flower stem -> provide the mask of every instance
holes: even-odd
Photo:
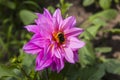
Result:
[[[25,77],[29,79],[30,80],[31,80],[30,76],[28,75],[27,74],[23,67],[22,66],[18,64],[19,69],[20,69],[23,74],[24,76],[25,74]]]
[[[43,72],[40,72],[39,70],[39,79],[41,80],[45,79],[43,77]]]
[[[48,68],[46,70],[46,80],[49,80]]]
[[[36,71],[34,76],[33,80],[36,80],[38,71]]]
[[[21,67],[21,70],[24,75],[29,79],[31,79],[30,76],[28,76],[24,69]]]
[[[40,72],[39,73],[40,80],[49,80],[48,68],[47,70],[47,67],[44,71]]]

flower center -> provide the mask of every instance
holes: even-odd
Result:
[[[59,43],[61,43],[61,44],[65,41],[64,34],[63,33],[59,33],[57,37],[58,37]]]
[[[60,32],[56,33],[58,34],[54,34],[54,38],[56,42],[57,41],[59,44],[63,44],[65,42],[65,38],[64,33]]]

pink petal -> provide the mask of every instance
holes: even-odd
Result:
[[[50,66],[53,71],[57,70],[58,74],[64,67],[64,63],[63,58],[57,59],[59,58],[54,57],[53,60],[52,64]]]
[[[64,31],[66,36],[69,36],[67,37],[72,36],[77,36],[81,34],[84,30],[80,28],[72,28],[68,30],[66,30]]]
[[[31,40],[43,37],[38,33],[37,33],[33,35],[31,39]]]
[[[77,62],[78,62],[79,59],[78,50],[76,51],[74,51],[74,61]]]
[[[64,67],[64,63],[62,58],[58,59],[56,59],[55,64],[56,62],[56,67],[58,74]]]
[[[37,42],[38,41],[40,40],[41,35],[36,33],[37,34],[34,34],[29,42],[23,46],[23,50],[27,53],[31,54],[35,54],[40,52],[42,48],[40,47],[44,46],[42,44]],[[41,45],[40,45],[40,44],[41,44]]]
[[[42,70],[48,67],[48,65],[49,67],[52,62],[52,59],[50,53],[48,53],[45,55],[44,56],[44,51],[40,53],[39,53],[36,59],[36,70]]]
[[[64,67],[64,63],[63,59],[60,59],[59,65],[58,65],[57,70],[58,74]]]
[[[43,23],[39,25],[40,27],[40,34],[44,37],[50,37],[52,34],[53,30],[52,26],[48,25],[50,24]]]
[[[48,19],[48,17],[38,13],[37,16],[38,14],[38,19],[35,20],[35,21],[39,27],[40,30],[39,30],[41,34],[45,36],[45,34],[48,35],[52,33],[54,29],[53,23],[49,17]]]
[[[23,46],[23,49],[26,53],[31,54],[36,54],[40,52],[41,52],[41,48],[36,45],[32,43],[29,42]]]
[[[70,37],[69,42],[70,40],[69,45],[69,47],[73,49],[77,49],[81,48],[86,44],[82,41],[81,41],[78,39],[74,37]]]
[[[61,58],[61,54],[59,49],[54,49],[54,54],[57,58]]]
[[[75,19],[71,27],[71,28],[75,27],[76,23],[76,19]]]
[[[56,63],[53,61],[50,66],[52,70],[52,71],[56,71],[57,70]]]
[[[71,16],[67,18],[63,21],[62,26],[63,30],[68,29],[70,29],[72,26],[73,28],[73,26],[75,23],[75,17]]]
[[[37,39],[32,39],[31,42],[32,43],[40,47],[44,47],[49,44],[50,44],[48,39],[40,38],[35,38]]]
[[[36,13],[38,17],[35,21],[37,24],[38,25],[42,24],[46,24],[52,26],[52,22],[50,17],[49,19],[48,17],[43,15],[39,13]],[[46,27],[48,26],[43,26]],[[49,28],[51,28],[50,26]]]
[[[52,20],[52,17],[49,11],[45,8],[44,9],[44,14],[43,12],[44,16],[45,16],[50,19]]]
[[[60,27],[62,20],[62,18],[60,9],[58,9],[54,12],[53,17],[56,18],[59,25]]]
[[[39,32],[39,27],[36,25],[29,25],[27,26],[24,27],[30,32],[37,33]]]
[[[73,51],[69,48],[64,48],[65,54],[65,58],[68,62],[73,63],[75,63],[74,58]]]
[[[56,18],[53,18],[53,23],[54,31],[58,31],[59,30],[59,26],[58,22]]]

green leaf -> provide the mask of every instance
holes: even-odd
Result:
[[[8,69],[2,66],[0,66],[0,78],[4,76],[13,76],[13,73],[11,69]]]
[[[37,16],[32,12],[28,10],[21,10],[19,13],[20,18],[24,24],[25,25],[27,25],[33,23],[35,18],[37,18]]]
[[[67,64],[67,68],[66,65],[64,70],[66,70],[65,73],[66,71],[66,75],[65,75],[67,78],[67,80],[78,80],[79,74],[80,73],[79,69],[81,69],[76,65],[78,64],[70,65],[72,64]]]
[[[94,0],[83,0],[83,6],[88,6],[94,3],[96,1]]]
[[[14,10],[16,8],[16,4],[14,2],[6,0],[0,0],[0,4],[1,4],[9,8]]]
[[[99,18],[97,18],[92,21],[92,22],[94,25],[105,26],[106,24],[107,23],[103,20]]]
[[[13,9],[13,11],[16,7],[16,4],[13,2],[9,1],[6,3],[4,4],[11,9]]]
[[[79,54],[80,58],[78,59],[80,59],[80,63],[83,67],[89,64],[90,65],[92,65],[93,64],[95,60],[95,56],[92,45],[90,42],[90,41],[85,40],[84,42],[86,43],[84,47],[79,50]]]
[[[18,80],[12,77],[3,77],[1,78],[0,79],[1,80]]]
[[[65,14],[69,8],[69,7],[73,5],[69,3],[63,3],[65,4],[61,5],[61,11],[62,15],[66,15]]]
[[[120,61],[119,60],[111,59],[107,59],[105,63],[104,61],[104,65],[105,67],[107,72],[115,74],[119,74],[120,76]]]
[[[64,0],[60,0],[60,4],[63,5],[64,4]]]
[[[112,29],[110,30],[105,30],[105,32],[109,32],[116,33],[120,33],[120,29]]]
[[[95,37],[98,31],[101,26],[97,25],[93,25],[95,26],[92,26],[86,29],[87,31],[88,33],[89,31],[89,35],[90,34],[94,37]]]
[[[50,76],[50,80],[63,80],[63,77],[61,73],[59,73],[59,75],[55,73],[57,72],[52,72],[49,76]]]
[[[101,80],[101,79],[105,74],[105,69],[103,64],[99,64],[95,67],[93,67],[95,70],[93,74],[89,77],[90,78],[86,80]]]
[[[27,4],[32,5],[40,10],[41,10],[41,7],[34,1],[24,1],[23,4]]]
[[[72,4],[68,3],[63,0],[60,0],[60,4],[56,4],[58,5],[56,6],[61,8],[61,11],[62,15],[66,15],[65,14],[71,5],[72,7]]]
[[[7,36],[7,40],[9,43],[9,38],[10,40],[12,33],[13,25],[12,23],[9,27],[7,33],[8,31]]]
[[[109,9],[111,5],[112,0],[99,0],[99,2],[100,6],[104,9]]]
[[[2,65],[0,65],[0,79],[3,77],[11,77],[20,78],[18,77],[17,77],[13,70],[14,69],[8,66]]]
[[[113,9],[108,9],[110,10],[106,10],[95,14],[89,17],[89,21],[91,22],[95,19],[99,18],[105,21],[106,20],[107,21],[112,19],[116,17],[117,15],[117,11]],[[104,0],[106,1],[108,0]]]
[[[91,26],[87,28],[86,29],[83,33],[82,36],[84,36],[84,38],[88,40],[93,40],[91,39],[95,38],[96,35],[101,26],[99,25],[94,25],[92,26]]]
[[[47,10],[48,9],[51,13],[54,13],[55,9],[53,6],[48,6]]]
[[[112,51],[112,48],[110,47],[99,47],[95,48],[96,51],[102,53],[107,53]]]
[[[120,0],[113,0],[116,2],[114,3],[119,3],[120,1]]]
[[[31,70],[34,69],[35,65],[35,55],[32,55],[24,53],[23,50],[20,49],[20,51],[19,62],[20,60],[23,67],[26,71],[28,73],[30,73]]]
[[[99,64],[97,65],[93,65],[88,67],[82,68],[77,68],[74,66],[70,66],[69,71],[68,73],[67,71],[67,80],[102,80],[100,79],[104,76],[105,72],[105,69],[103,64]]]

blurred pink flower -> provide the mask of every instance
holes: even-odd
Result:
[[[36,63],[36,70],[42,70],[49,67],[54,71],[60,72],[64,67],[64,64],[66,61],[70,63],[76,63],[74,62],[78,61],[78,49],[82,48],[85,44],[85,43],[78,39],[77,36],[81,34],[83,31],[83,29],[75,27],[76,22],[75,17],[71,16],[65,19],[62,18],[60,9],[57,9],[52,16],[49,11],[46,9],[44,9],[44,14],[36,13],[38,17],[35,21],[36,24],[32,25],[28,25],[24,27],[30,32],[33,32],[34,34],[30,41],[26,44],[24,45],[23,49],[26,53],[31,54],[37,54]]]

